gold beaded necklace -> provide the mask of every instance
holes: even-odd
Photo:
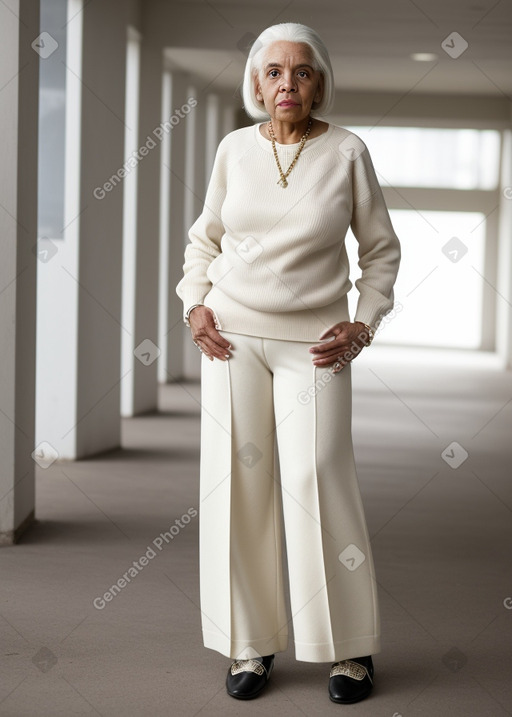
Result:
[[[277,183],[285,189],[288,185],[287,178],[296,163],[311,130],[312,120],[310,116],[306,131],[301,139],[300,144],[295,156],[285,174],[283,171],[278,156],[276,146],[276,141],[271,120],[269,121],[268,126],[269,134],[271,139],[273,152],[277,165],[280,174],[280,178]]]

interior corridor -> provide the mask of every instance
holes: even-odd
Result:
[[[375,690],[368,700],[352,706],[335,705],[327,696],[329,664],[296,662],[291,640],[287,652],[279,654],[267,689],[258,699],[243,703],[228,696],[223,683],[231,660],[203,647],[200,626],[198,566],[199,383],[160,384],[158,412],[122,419],[122,449],[78,461],[61,461],[37,472],[37,521],[13,550],[2,550],[2,640],[5,654],[0,696],[0,714],[11,717],[40,715],[178,716],[355,714],[365,716],[499,717],[512,714],[512,684],[510,680],[512,491],[510,480],[512,421],[512,373],[500,370],[491,355],[417,351],[374,346],[359,357],[352,367],[354,394],[353,433],[362,493],[372,542],[380,593],[383,651],[375,657]],[[136,561],[138,567],[128,583],[114,595],[110,589]],[[147,553],[146,566],[138,560]]]

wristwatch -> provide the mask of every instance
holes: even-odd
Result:
[[[189,318],[191,311],[198,306],[200,306],[204,304],[197,303],[193,305],[187,310],[187,311],[184,317],[184,322],[186,326],[190,327]]]

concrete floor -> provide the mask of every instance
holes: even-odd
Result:
[[[354,445],[380,589],[383,650],[375,658],[375,688],[371,698],[350,707],[330,703],[327,693],[329,664],[296,662],[291,641],[287,652],[278,654],[269,686],[257,700],[241,702],[226,695],[224,679],[231,660],[202,646],[198,586],[198,517],[180,518],[198,509],[199,384],[189,383],[161,386],[159,413],[123,420],[122,449],[79,462],[58,462],[46,469],[37,468],[37,523],[16,546],[0,549],[2,659],[0,689],[0,714],[11,717],[92,715],[115,716],[317,715],[332,714],[395,717],[499,717],[512,714],[511,646],[512,642],[512,484],[512,374],[503,372],[490,360],[445,353],[418,354],[375,346],[354,362]],[[177,518],[183,525],[112,600],[97,609],[92,601],[105,593]]]

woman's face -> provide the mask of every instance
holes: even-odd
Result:
[[[298,122],[308,117],[313,103],[321,101],[323,90],[323,78],[320,72],[313,69],[313,60],[311,50],[307,44],[287,41],[277,41],[268,46],[264,52],[261,69],[256,78],[256,96],[258,100],[263,102],[268,113],[272,119],[288,122]]]

